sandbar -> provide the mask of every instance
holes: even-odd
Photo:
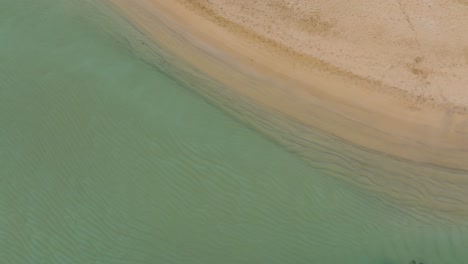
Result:
[[[155,43],[223,88],[208,85],[193,85],[228,109],[248,117],[250,123],[275,140],[317,164],[338,164],[332,175],[406,204],[426,210],[438,209],[442,212],[468,219],[468,191],[468,108],[468,10],[468,2],[463,0],[453,1],[339,1],[274,0],[265,1],[199,0],[176,0],[172,1],[152,0],[108,0],[104,2],[121,14],[148,42],[133,43],[136,48],[151,49],[149,42]],[[325,148],[334,154],[320,157]]]

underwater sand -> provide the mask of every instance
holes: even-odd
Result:
[[[419,182],[405,182],[414,193],[413,199],[399,198],[402,192],[368,191],[365,179],[361,185],[354,181],[366,173],[403,171],[449,175],[454,183],[463,173],[389,159],[383,165],[375,153],[367,153],[372,165],[334,160],[349,160],[348,145],[322,132],[307,130],[315,141],[293,146],[288,135],[273,131],[286,121],[263,112],[251,101],[245,99],[156,46],[141,48],[149,43],[131,30],[130,24],[116,16],[113,10],[82,1],[48,0],[41,1],[19,0],[0,2],[0,261],[7,263],[320,263],[360,263],[405,264],[413,260],[425,263],[463,263],[467,260],[468,232],[464,221],[463,200],[457,203],[450,200],[463,194],[463,186],[444,182],[433,185],[442,193],[444,184],[451,190],[458,185],[460,190],[440,204],[423,199],[430,187],[418,188]],[[268,117],[260,126],[258,116]]]
[[[454,69],[428,63],[434,70],[427,78],[424,94],[411,90],[405,79],[404,85],[394,87],[369,76],[359,75],[359,68],[373,68],[375,58],[368,61],[356,60],[354,67],[339,67],[317,57],[294,48],[296,41],[307,44],[310,34],[291,24],[284,33],[278,23],[269,24],[261,18],[276,11],[257,9],[259,16],[249,16],[250,9],[262,4],[258,1],[247,2],[229,1],[174,1],[142,0],[137,2],[125,0],[107,0],[101,5],[107,12],[113,9],[120,22],[116,35],[125,38],[140,58],[153,65],[164,63],[170,72],[205,98],[301,157],[314,167],[320,168],[327,177],[333,177],[379,195],[388,201],[448,220],[467,223],[468,177],[466,160],[468,152],[468,112],[458,103],[452,100],[447,102],[447,95],[430,92],[434,78],[445,81],[445,91],[458,93],[458,100],[463,98],[464,84],[468,84],[468,77],[457,70],[467,70],[468,64],[456,62]],[[403,32],[409,28],[415,36],[429,37],[415,50],[382,32],[381,37],[388,47],[400,52],[395,58],[407,59],[409,55],[417,57],[417,61],[426,60],[416,56],[422,52],[438,51],[431,41],[434,36],[423,30],[401,22],[401,9],[398,14],[388,13],[398,22],[385,28]],[[455,25],[447,29],[447,38],[436,43],[456,43],[459,49],[468,39],[459,30],[466,18],[461,16],[467,9],[462,7],[458,12],[448,9],[448,15],[453,13]],[[274,39],[276,29],[285,34],[291,31],[303,32],[301,39],[287,38],[280,42]],[[345,36],[328,34],[310,44],[346,41]],[[298,17],[297,9],[284,9],[289,16],[279,16],[277,20],[289,24],[292,18]],[[298,1],[302,6],[320,9],[320,3]],[[266,5],[270,8],[280,1],[287,6],[288,0],[273,0]],[[394,64],[396,69],[411,71],[406,64]],[[369,47],[357,47],[356,53],[372,49],[372,41]],[[463,58],[462,50],[456,49],[454,53],[456,58]],[[393,64],[391,60],[377,57],[377,61]],[[434,22],[447,22],[433,14]],[[359,9],[357,15],[369,16],[364,10]],[[265,26],[279,27],[272,31],[265,31]],[[350,47],[356,46],[352,40],[346,40]],[[337,56],[344,61],[350,61],[347,56]],[[458,80],[454,87],[451,78]],[[240,15],[242,22],[234,21]],[[408,14],[414,7],[403,11]],[[240,11],[232,10],[240,6]],[[378,26],[371,23],[370,28]],[[341,14],[335,11],[329,14]]]

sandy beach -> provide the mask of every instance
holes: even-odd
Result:
[[[468,88],[467,43],[467,1],[421,0],[383,1],[225,0],[19,0],[0,2],[0,257],[7,264],[44,263],[157,264],[237,264],[462,264],[468,262],[468,100],[463,88]]]
[[[121,0],[107,0],[107,4],[116,9],[147,39],[132,42],[137,49],[148,50],[149,42],[155,43],[228,90],[204,86],[199,92],[212,97],[228,110],[236,112],[243,109],[254,116],[247,118],[251,124],[288,148],[317,163],[329,162],[341,166],[336,175],[342,179],[411,205],[467,216],[468,209],[465,205],[468,195],[462,186],[468,186],[468,110],[468,94],[464,91],[468,86],[468,36],[465,29],[468,24],[468,4],[463,1],[403,1],[397,2],[379,1],[366,4],[355,1],[302,1],[282,0],[260,1],[201,0],[197,1]],[[308,149],[318,144],[338,154],[317,158],[315,153],[308,153]],[[267,114],[245,109],[253,105],[266,110]],[[333,140],[320,139],[322,133]],[[357,177],[346,176],[350,170]],[[222,97],[224,92],[229,93],[231,97]]]

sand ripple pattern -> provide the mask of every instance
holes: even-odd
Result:
[[[378,186],[383,183],[368,183],[374,168],[356,166],[356,159],[346,153],[346,144],[342,143],[343,153],[328,145],[338,140],[287,121],[278,113],[272,113],[233,93],[161,50],[153,47],[141,50],[143,36],[122,34],[109,25],[121,26],[103,6],[82,6],[82,1],[48,0],[40,1],[19,0],[0,4],[0,31],[8,44],[0,47],[0,262],[13,264],[108,263],[405,263],[412,259],[433,263],[461,263],[467,256],[468,230],[462,225],[443,224],[412,209],[406,209],[386,203],[381,196],[367,193],[356,187],[354,177],[350,185],[326,176],[363,171],[359,186]],[[299,136],[303,133],[316,133],[319,140],[311,142]],[[258,131],[269,132],[270,141],[245,124],[254,122]],[[278,133],[276,127],[288,125],[293,133]],[[140,61],[130,51],[140,55],[151,55],[152,60]],[[213,104],[208,103],[187,88],[194,88]],[[271,140],[279,142],[291,151],[286,151]],[[161,71],[171,75],[177,82],[164,75]],[[226,113],[243,121],[237,122]],[[226,110],[221,112],[213,103]]]
[[[129,27],[127,22],[121,22],[128,27],[128,31],[116,34],[124,37],[136,54],[152,65],[156,65],[170,76],[174,76],[178,82],[207,98],[211,102],[242,121],[303,158],[324,174],[360,187],[383,197],[392,203],[403,205],[411,211],[411,215],[422,220],[436,215],[444,221],[465,223],[468,216],[468,207],[466,207],[468,179],[466,171],[408,161],[374,151],[352,144],[312,126],[304,124],[265,104],[259,98],[278,93],[291,100],[292,96],[288,91],[292,84],[285,82],[273,82],[233,62],[232,58],[223,55],[186,32],[176,23],[156,9],[146,10],[144,4],[128,5],[126,1],[108,1],[122,7],[136,26]],[[173,47],[182,54],[196,57],[200,64],[207,65],[220,69],[217,74],[230,78],[238,86],[227,86],[207,76],[199,69],[183,62],[189,60],[167,52],[164,47]],[[333,111],[318,103],[315,108],[318,114]],[[321,119],[313,112],[307,112],[311,119]],[[298,99],[301,104],[307,103]],[[346,121],[357,123],[351,119]],[[355,124],[364,126],[367,124]]]

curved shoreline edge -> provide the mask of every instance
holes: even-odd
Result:
[[[199,93],[209,96],[220,105],[236,115],[244,115],[248,122],[320,168],[324,167],[325,173],[380,194],[395,201],[418,208],[429,213],[434,208],[445,214],[461,216],[464,220],[468,214],[465,202],[468,198],[467,188],[468,184],[467,165],[464,161],[467,156],[468,137],[467,133],[468,123],[465,113],[421,104],[416,107],[405,98],[373,88],[364,80],[338,75],[329,69],[303,67],[299,62],[278,59],[272,50],[235,35],[226,31],[176,2],[166,3],[162,1],[143,0],[137,3],[124,0],[106,0],[114,7],[147,38],[200,72],[184,72],[193,76],[185,81],[199,89]],[[136,48],[146,49],[147,61],[155,54],[149,44],[135,43]],[[211,82],[203,81],[204,75],[213,78]],[[347,87],[345,94],[342,87]]]

